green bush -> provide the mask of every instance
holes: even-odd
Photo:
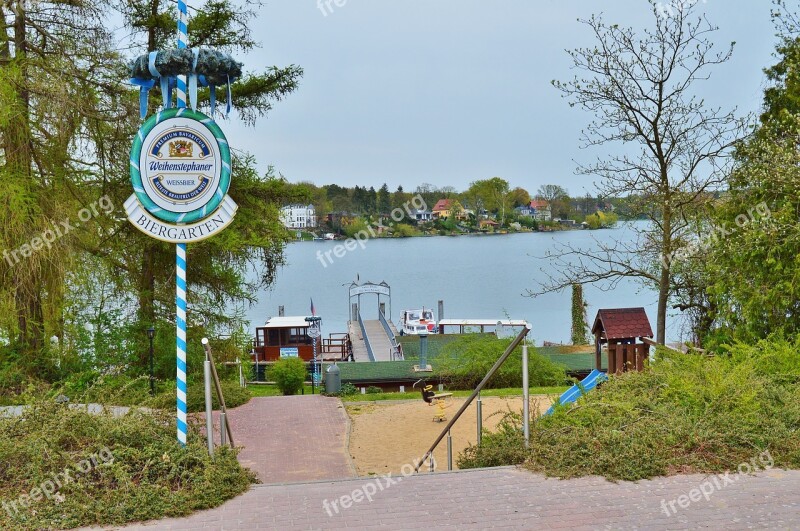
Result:
[[[524,446],[522,436],[522,414],[511,412],[506,412],[494,432],[490,433],[484,430],[480,446],[470,444],[456,459],[458,469],[493,467],[522,464],[529,457],[529,452]]]
[[[220,384],[225,402],[227,408],[234,408],[242,405],[248,402],[252,396],[248,389],[240,387],[238,381],[225,380],[221,380]],[[203,381],[194,381],[189,383],[187,391],[187,408],[188,412],[201,412],[205,411],[205,393]],[[160,394],[155,399],[150,402],[143,402],[143,404],[163,409],[170,409],[175,407],[175,394],[174,381],[170,389]],[[219,410],[220,408],[216,390],[212,382],[212,406],[214,410]]]
[[[368,386],[366,389],[366,394],[379,394],[383,392],[381,388],[374,386]]]
[[[250,401],[251,395],[247,388],[242,388],[237,381],[225,380],[221,380],[220,385],[222,389],[223,395],[227,408],[234,408],[242,405]],[[205,399],[204,386],[201,381],[189,385],[187,396],[187,407],[189,412],[196,412],[205,411]],[[219,409],[219,405],[216,391],[212,383],[212,405],[215,410]],[[172,397],[174,402],[174,395]]]
[[[0,529],[61,529],[85,526],[120,525],[129,522],[186,515],[195,511],[214,507],[247,490],[255,477],[238,463],[235,450],[219,447],[213,459],[208,456],[205,441],[195,427],[191,424],[187,445],[182,447],[176,443],[174,412],[131,413],[122,417],[113,417],[109,414],[91,415],[47,400],[32,404],[23,418],[0,418],[0,488],[0,498],[8,504],[18,501],[22,495],[31,494],[58,474],[68,471],[72,481],[63,483],[51,497],[34,502],[27,509],[18,503],[14,509],[0,511]]]
[[[284,395],[293,395],[302,389],[306,374],[306,366],[302,359],[295,357],[289,358],[282,358],[273,365],[271,371],[271,376],[275,381],[278,387]]]
[[[116,406],[139,406],[160,409],[170,410],[175,408],[176,392],[175,380],[155,381],[156,396],[151,398],[149,379],[148,375],[132,378],[126,375],[101,375],[95,372],[87,371],[72,375],[60,386],[56,387],[48,394],[52,399],[59,394],[67,396],[71,403],[97,403]],[[246,388],[240,387],[238,381],[222,379],[220,383],[227,408],[234,408],[247,403],[252,396]],[[187,412],[201,412],[205,410],[204,382],[195,378],[189,381],[187,392]],[[213,408],[218,411],[219,405],[216,390],[212,385]]]
[[[359,394],[359,389],[349,382],[347,382],[342,385],[338,396],[353,396]]]
[[[659,351],[655,360],[645,372],[614,376],[597,390],[580,399],[577,406],[558,407],[552,416],[540,418],[531,425],[531,451],[523,450],[520,426],[511,419],[504,420],[498,432],[484,437],[480,448],[471,447],[460,456],[459,467],[466,468],[498,464],[523,463],[533,471],[561,477],[600,475],[615,479],[632,480],[678,473],[712,473],[735,469],[768,451],[776,467],[800,468],[800,355],[800,340],[792,342],[776,339],[753,346],[739,344],[729,347],[728,353],[712,357]]]
[[[451,389],[474,389],[510,344],[511,339],[498,339],[492,335],[476,334],[467,334],[443,347],[437,359],[436,370]],[[563,367],[536,353],[535,347],[529,347],[529,382],[531,386],[560,386],[567,382],[566,372]],[[520,387],[522,383],[522,366],[521,347],[518,347],[488,383],[486,388],[501,388]]]

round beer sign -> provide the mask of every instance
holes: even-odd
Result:
[[[162,111],[150,117],[139,130],[132,147],[130,161],[130,175],[135,195],[145,210],[158,219],[170,223],[188,224],[204,219],[217,209],[227,193],[230,183],[230,151],[225,136],[213,120],[204,114],[184,108],[175,108]]]

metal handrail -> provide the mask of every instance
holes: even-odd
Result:
[[[531,329],[531,325],[527,323],[492,367],[458,411],[448,423],[419,463],[415,467],[415,472],[418,472],[421,465],[428,459],[432,459],[433,453],[436,448],[441,441],[447,434],[460,417],[496,372],[506,361],[516,347],[520,345]]]
[[[389,324],[385,317],[384,313],[379,310],[378,315],[379,315],[379,319],[390,341],[390,360],[394,361],[397,359],[405,359],[396,355],[399,354],[398,346],[399,344],[396,337]]]
[[[362,317],[359,310],[358,315],[358,321],[362,334],[363,339],[365,344],[370,361],[374,362],[376,361],[366,330]]]
[[[383,326],[386,333],[390,340],[391,344],[397,344],[396,337],[394,333],[388,323],[383,312],[379,310],[378,314],[379,320]]]

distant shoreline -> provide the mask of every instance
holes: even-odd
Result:
[[[367,238],[374,240],[398,240],[414,238],[437,237],[470,237],[505,236],[517,234],[545,234],[575,231],[593,231],[612,230],[619,227],[606,227],[598,229],[587,229],[580,226],[569,227],[569,225],[557,228],[553,228],[549,230],[526,230],[498,232],[478,232],[462,233],[440,234],[418,234],[406,236],[379,236]],[[332,241],[345,241],[355,237],[350,237],[342,235],[333,240],[327,239],[293,239],[289,243],[319,242]],[[291,231],[296,231],[299,229],[288,229]],[[309,234],[308,230],[303,233]]]

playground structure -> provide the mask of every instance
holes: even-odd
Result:
[[[573,403],[579,398],[590,391],[594,389],[601,383],[607,381],[608,377],[604,372],[595,369],[583,380],[579,383],[574,385],[560,396],[558,401],[542,415],[545,416],[552,414],[556,406]]]
[[[433,390],[433,385],[426,385],[422,390],[422,397],[425,402],[431,406],[436,405],[437,407],[437,411],[432,418],[436,422],[443,422],[447,420],[445,410],[451,406],[448,399],[452,397],[453,393],[442,393],[436,394]]]
[[[642,371],[649,354],[649,345],[645,340],[652,339],[653,335],[652,329],[644,308],[634,308],[602,309],[598,311],[592,330],[595,340],[595,370],[602,370],[601,363],[602,347],[605,343],[608,356],[608,365],[607,369],[610,374],[618,374],[631,370]]]

